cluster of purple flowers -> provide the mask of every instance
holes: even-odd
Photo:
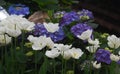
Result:
[[[80,35],[85,31],[89,29],[92,30],[91,26],[89,26],[85,23],[79,23],[71,27],[71,31],[77,38],[77,35]]]
[[[78,12],[72,11],[64,14],[62,18],[61,17],[60,26],[62,26],[68,25],[75,21],[83,21],[87,20],[92,19],[94,18],[92,12],[88,10],[82,9],[84,10],[82,10]]]
[[[112,62],[110,58],[110,54],[111,54],[108,50],[100,49],[95,53],[95,59],[99,62],[103,62],[107,64],[110,64]]]
[[[87,20],[95,18],[94,17],[91,11],[83,9],[84,10],[82,10],[76,13],[79,15],[81,21],[82,20]]]
[[[61,27],[60,26],[59,30],[53,33],[48,32],[44,26],[43,24],[37,24],[36,23],[35,28],[33,32],[34,35],[37,36],[42,36],[51,37],[51,39],[55,42],[57,42],[64,39],[65,35]]]
[[[8,10],[9,14],[21,15],[25,15],[24,16],[29,14],[30,13],[29,9],[30,8],[25,5],[21,4],[14,4],[10,6]]]
[[[60,26],[63,26],[68,25],[73,22],[76,21],[80,20],[79,19],[79,17],[77,13],[73,11],[70,12],[66,13],[65,13],[63,17],[61,18],[60,22]]]

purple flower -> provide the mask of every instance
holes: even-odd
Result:
[[[68,13],[65,13],[61,20],[60,21],[60,26],[63,26],[68,25],[73,22],[76,21],[80,20],[79,19],[79,17],[77,13],[73,11],[72,11]]]
[[[64,39],[65,35],[61,27],[60,26],[59,30],[53,33],[48,32],[44,26],[43,24],[37,24],[35,27],[35,28],[33,32],[34,35],[37,36],[45,36],[49,37],[55,42],[57,42]]]
[[[95,18],[94,17],[91,11],[83,9],[83,10],[78,12],[78,14],[81,20],[87,20]]]
[[[10,6],[8,10],[9,14],[10,14],[23,15],[24,15],[24,16],[29,14],[30,13],[29,9],[30,8],[25,5],[21,4],[14,4]]]
[[[116,64],[119,64],[120,66],[120,60],[116,62],[118,63]]]
[[[85,23],[79,23],[77,24],[72,27],[71,26],[71,31],[77,38],[77,35],[80,35],[85,31],[89,29],[93,30],[92,29],[92,28]]]
[[[48,37],[49,35],[49,34],[45,28],[43,24],[36,24],[34,28],[36,29],[33,30],[33,34],[36,36],[44,36],[44,35]]]
[[[95,54],[95,59],[99,62],[103,62],[109,64],[111,63],[110,54],[112,54],[108,51],[103,49],[99,49]]]

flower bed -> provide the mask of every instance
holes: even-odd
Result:
[[[30,22],[25,16],[29,14],[29,8],[24,5],[20,4],[16,5],[13,5],[13,6],[9,8],[9,15],[1,6],[0,13],[0,54],[1,52],[0,61],[0,70],[2,74],[33,74],[81,74],[79,73],[86,74],[102,74],[100,73],[109,74],[119,74],[120,62],[120,38],[114,35],[110,35],[107,33],[100,33],[95,30],[96,27],[97,29],[98,24],[94,23],[94,17],[92,12],[88,10],[85,9],[77,11],[60,11],[54,12],[48,9],[48,13],[49,19],[46,19],[46,21],[42,23],[38,23]],[[4,18],[1,14],[3,15],[4,13]]]

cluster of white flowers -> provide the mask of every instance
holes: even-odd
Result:
[[[3,39],[3,36],[7,36],[4,38],[6,42],[6,44],[11,43],[8,41],[11,41],[11,37],[18,37],[22,32],[22,30],[30,31],[34,29],[35,24],[34,23],[29,21],[25,18],[21,17],[23,16],[13,15],[8,15],[8,16],[1,20],[0,21],[0,38],[2,38],[1,40],[4,40]],[[0,43],[2,45],[5,43],[2,41]]]
[[[82,40],[86,40],[90,45],[91,46],[87,46],[86,49],[91,53],[95,53],[98,48],[100,47],[100,43],[98,39],[93,40],[92,38],[91,40],[92,30],[88,30],[84,32],[80,35],[78,36],[77,37]],[[108,43],[107,41],[108,47],[115,49],[119,48],[120,46],[120,38],[119,38],[114,35],[110,35],[107,37]],[[111,60],[116,62],[120,60],[120,50],[118,53],[119,55],[116,55],[112,53],[110,54],[110,58]],[[95,62],[92,62],[94,68],[98,69],[101,68],[101,63],[97,63],[97,61],[93,61]]]
[[[34,44],[32,46],[33,50],[41,50],[46,46],[47,46],[52,50],[47,50],[45,54],[47,57],[51,58],[55,58],[59,56],[61,54],[62,55],[64,59],[70,59],[71,57],[75,59],[79,59],[82,55],[83,53],[81,49],[77,48],[72,48],[72,45],[67,45],[54,43],[51,39],[50,37],[43,36],[37,37],[33,37],[31,34],[28,38],[28,40],[32,43]]]

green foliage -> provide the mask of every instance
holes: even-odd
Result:
[[[46,10],[44,11],[49,10],[54,10],[58,8],[58,0],[31,0],[37,3],[39,8],[42,10]]]

